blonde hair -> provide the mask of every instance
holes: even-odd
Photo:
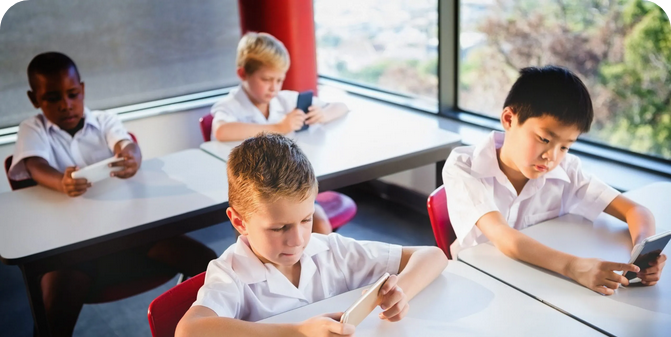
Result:
[[[285,72],[289,69],[290,63],[289,53],[283,43],[273,36],[267,33],[248,32],[240,39],[237,49],[237,57],[236,62],[238,68],[243,68],[246,73],[251,75],[261,67],[264,66],[272,67]]]
[[[308,159],[296,144],[290,139],[278,134],[261,133],[253,138],[249,138],[232,150],[227,163],[229,206],[233,208],[244,217],[257,211],[260,203],[271,203],[281,198],[292,198],[302,201],[309,197],[312,193],[316,194],[318,185],[313,169]]]

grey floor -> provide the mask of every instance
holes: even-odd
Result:
[[[435,245],[428,216],[379,198],[360,193],[348,194],[357,202],[358,212],[353,221],[340,229],[339,234],[359,239],[374,240],[406,245]],[[151,336],[146,316],[148,305],[156,297],[173,286],[177,278],[154,290],[123,300],[106,304],[85,305],[80,315],[75,331],[75,336]],[[0,264],[0,336],[32,336],[32,319],[25,289],[20,271],[17,267]],[[234,241],[231,225],[227,222],[188,234],[206,244],[220,254]]]

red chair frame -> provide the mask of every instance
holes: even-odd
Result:
[[[456,236],[450,220],[447,204],[447,198],[444,186],[441,186],[433,191],[427,200],[427,208],[434,235],[438,247],[441,248],[448,258],[448,259],[452,259],[450,249],[450,245],[456,240]]]

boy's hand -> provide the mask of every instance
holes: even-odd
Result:
[[[380,288],[379,296],[381,296],[381,301],[380,306],[383,311],[379,316],[382,319],[392,322],[400,321],[408,312],[409,308],[407,297],[401,288],[397,286],[398,278],[396,275],[391,275],[385,282],[381,289]]]
[[[308,112],[306,115],[306,119],[305,123],[309,125],[318,124],[322,123],[322,120],[323,122],[325,116],[323,111],[320,107],[316,106],[311,106],[308,108]]]
[[[630,271],[638,273],[640,269],[637,265],[603,261],[596,259],[576,258],[569,266],[568,276],[574,280],[590,289],[605,295],[612,295],[620,285],[629,285],[629,281],[622,275],[616,273],[613,271]]]
[[[662,271],[665,264],[666,259],[667,259],[665,254],[660,254],[655,261],[650,262],[649,267],[639,272],[637,275],[641,280],[642,285],[651,286],[655,284],[660,280]]]
[[[75,179],[71,177],[72,173],[77,170],[77,167],[71,166],[73,167],[67,167],[63,175],[61,182],[61,190],[66,194],[71,197],[76,197],[81,195],[85,193],[87,189],[91,187],[91,185],[87,180],[83,178]]]
[[[325,336],[349,336],[353,335],[355,331],[355,327],[350,324],[344,324],[339,322],[342,312],[339,313],[327,314],[311,318],[303,322],[298,325],[298,330],[301,336],[311,337],[314,336],[318,337]]]
[[[306,114],[302,110],[298,109],[295,109],[283,117],[285,118],[278,124],[279,128],[281,134],[287,134],[293,131],[299,130],[303,125],[306,118]]]
[[[109,164],[110,167],[123,167],[123,169],[116,171],[112,172],[111,175],[113,177],[117,177],[123,179],[129,178],[135,175],[139,168],[139,166],[133,153],[130,146],[126,146],[118,152],[116,155],[117,158],[124,158],[124,160],[119,161]]]

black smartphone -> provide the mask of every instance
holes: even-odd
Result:
[[[297,109],[299,109],[306,113],[308,113],[308,109],[312,104],[313,95],[313,91],[309,90],[304,92],[299,93],[297,100]],[[303,131],[307,129],[308,129],[308,125],[304,124],[301,129],[297,130],[298,131]]]
[[[671,231],[667,231],[650,237],[635,246],[629,263],[637,265],[642,270],[643,270],[649,267],[649,263],[657,259],[671,238]],[[640,280],[635,272],[626,272],[625,277],[631,281],[631,283],[639,282]]]

